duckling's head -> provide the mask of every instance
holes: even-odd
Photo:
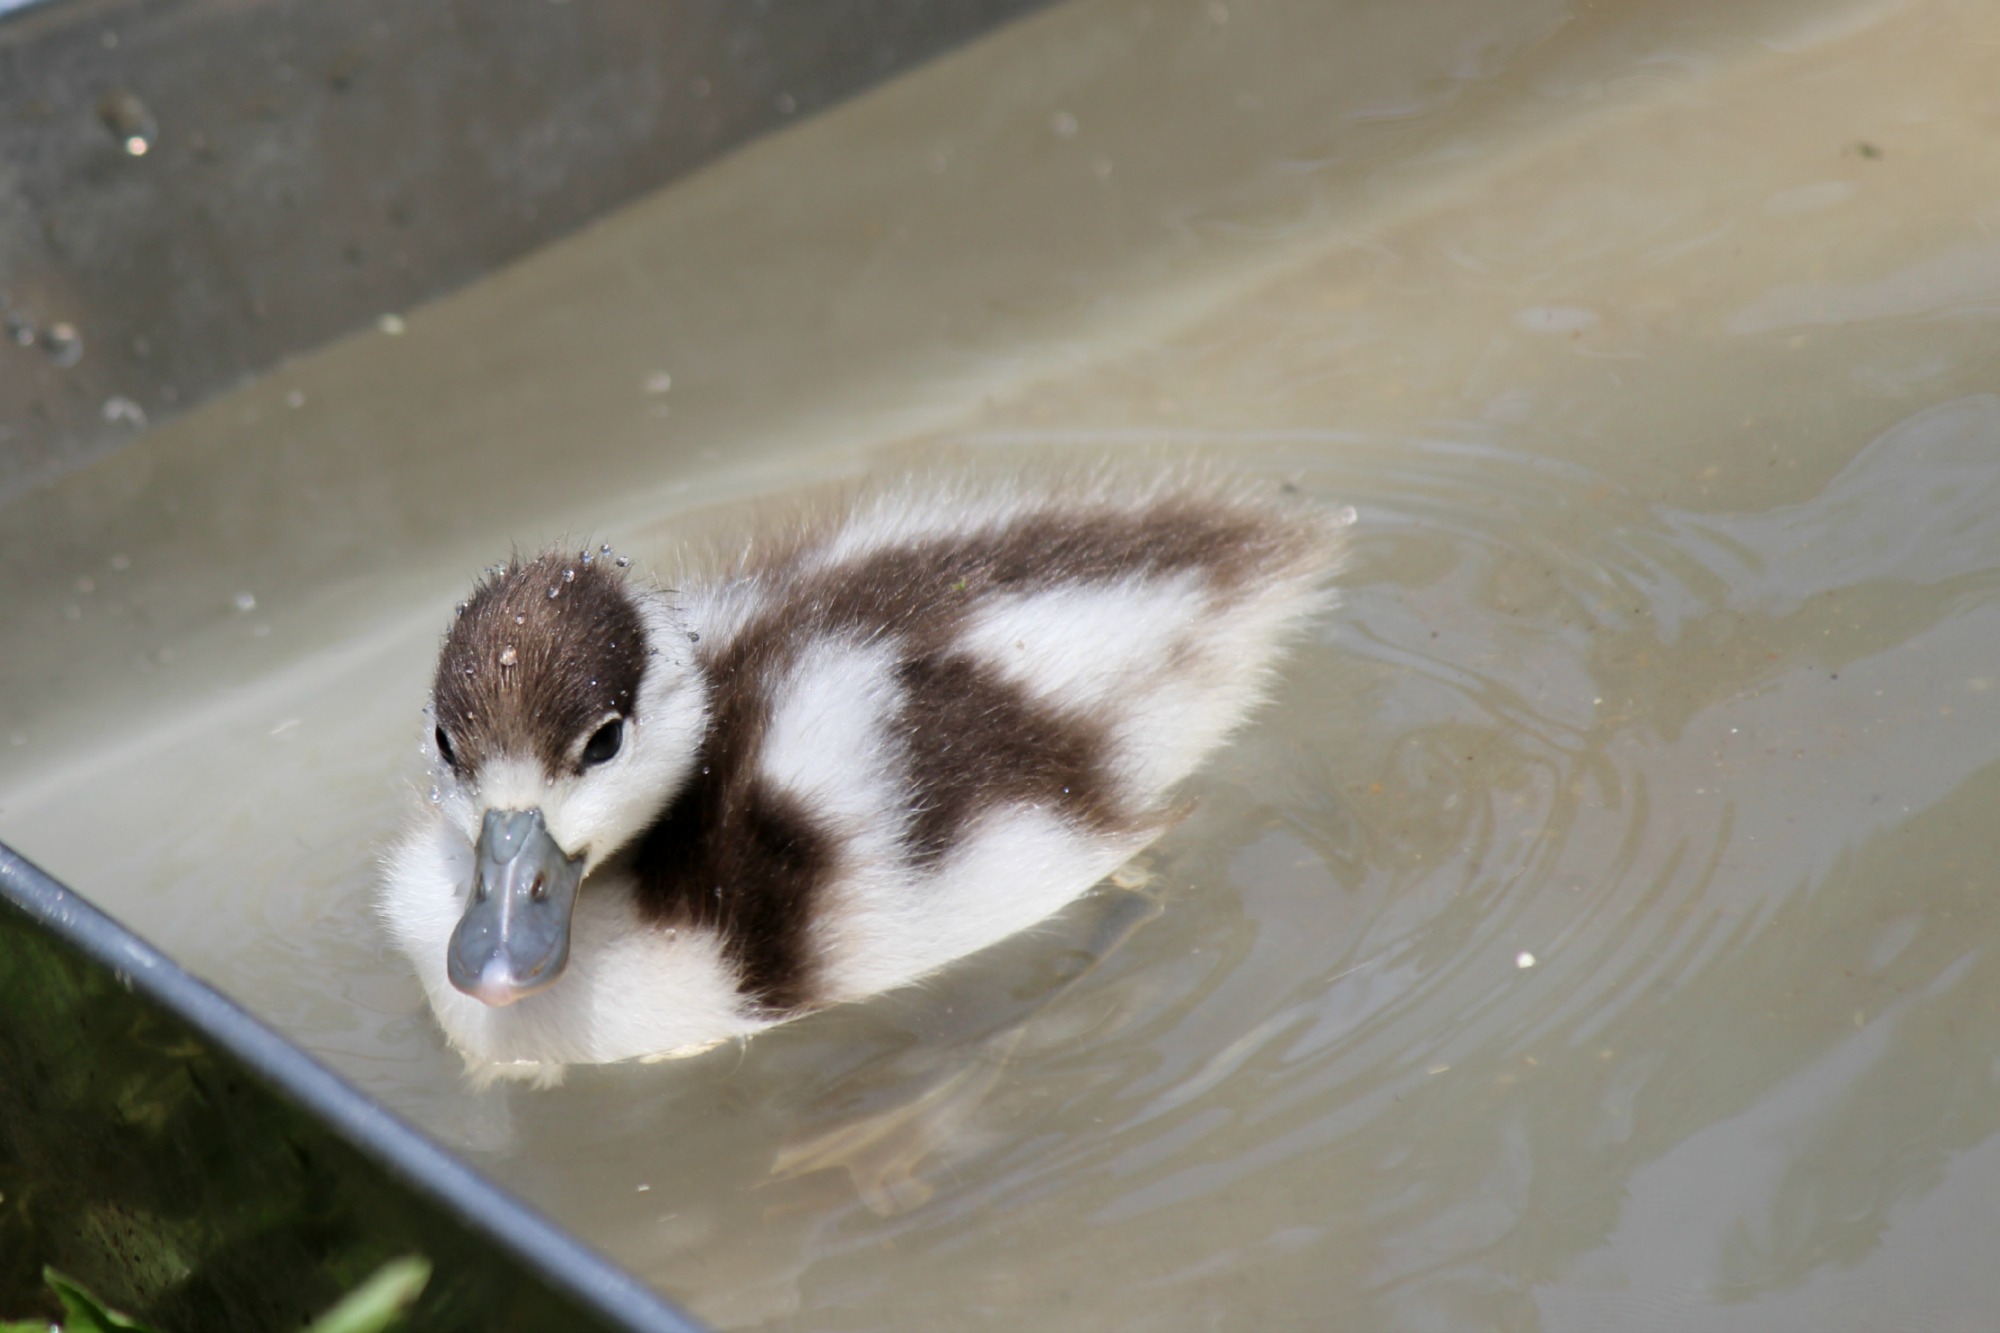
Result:
[[[568,960],[570,917],[582,878],[642,832],[688,775],[702,735],[705,697],[685,633],[663,594],[631,585],[608,556],[549,554],[493,570],[459,610],[441,649],[430,712],[441,811],[476,852],[463,914],[450,940],[447,971],[453,986],[493,1006],[508,1004],[555,984]]]

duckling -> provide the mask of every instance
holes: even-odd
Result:
[[[1345,518],[1278,494],[1185,471],[1139,483],[1109,478],[1063,484],[908,482],[865,493],[833,515],[795,519],[670,591],[631,577],[608,555],[549,553],[489,570],[445,633],[426,716],[436,788],[389,855],[379,909],[391,938],[411,960],[441,1026],[477,1076],[553,1078],[563,1066],[683,1053],[906,984],[1048,917],[1136,854],[1180,813],[1174,790],[1260,702],[1287,639],[1330,604]]]

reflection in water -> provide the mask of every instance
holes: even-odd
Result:
[[[1032,452],[1199,448],[1360,512],[1346,598],[1254,729],[1200,781],[1191,817],[1150,854],[1144,891],[1113,890],[919,988],[676,1062],[576,1071],[563,1088],[469,1090],[367,912],[373,847],[407,801],[414,715],[450,588],[407,565],[476,569],[515,533],[463,550],[396,532],[396,562],[346,571],[368,600],[237,572],[181,594],[221,619],[169,641],[170,591],[120,582],[174,567],[180,534],[125,536],[87,595],[65,568],[45,620],[109,642],[153,673],[99,692],[109,738],[6,772],[0,829],[475,1162],[720,1325],[819,1328],[1837,1329],[1986,1327],[2000,1276],[1983,1258],[2000,1188],[1992,871],[2000,850],[2000,442],[1987,133],[1993,15],[1947,4],[1693,8],[1071,4],[754,152],[413,321],[390,359],[357,344],[287,369],[330,432],[321,459],[399,451],[359,477],[372,515],[406,490],[603,533],[644,558],[736,514],[740,496],[879,464],[1012,461]],[[266,464],[281,386],[261,386],[154,436],[154,455],[67,484],[64,515],[173,476],[179,454],[221,458],[234,485]],[[599,491],[577,516],[538,507],[587,472]],[[348,535],[332,519],[296,538],[330,565]],[[168,649],[211,673],[174,695]],[[556,325],[621,331],[598,344],[537,334]],[[672,418],[644,385],[672,365]],[[254,585],[255,619],[226,609]]]
[[[832,1092],[799,1109],[770,1169],[771,1180],[780,1181],[841,1168],[868,1209],[884,1217],[920,1206],[931,1198],[935,1188],[921,1173],[931,1155],[950,1145],[963,1150],[977,1109],[990,1097],[1016,1052],[1048,1049],[1086,1035],[1037,1013],[1161,908],[1154,899],[1129,889],[1107,888],[1069,916],[1090,918],[1092,929],[1073,949],[1052,949],[1048,940],[1008,943],[993,967],[962,978],[948,976],[872,1007],[871,1026],[895,1033],[896,1041],[884,1050],[857,1032],[843,1037],[843,1069],[801,1066],[794,1092],[812,1079]]]
[[[1753,514],[1664,514],[1674,545],[1701,562],[1726,590],[1731,605],[1777,617],[1794,612],[1807,600],[1884,582],[1930,587],[1961,576],[1992,576],[1991,554],[2000,547],[2000,515],[1990,505],[2000,474],[1992,442],[2000,432],[2000,396],[1979,394],[1953,399],[1913,415],[1865,447],[1813,500]]]

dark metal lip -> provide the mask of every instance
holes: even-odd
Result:
[[[234,1056],[277,1092],[307,1110],[356,1148],[453,1213],[470,1229],[483,1234],[556,1289],[620,1327],[650,1333],[706,1333],[705,1329],[555,1224],[481,1176],[213,988],[193,976],[100,909],[0,842],[0,897],[193,1027],[204,1039]]]

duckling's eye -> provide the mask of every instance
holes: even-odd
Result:
[[[587,742],[582,754],[582,762],[585,767],[599,765],[616,756],[622,747],[623,733],[623,719],[613,718],[598,729]]]
[[[458,768],[458,759],[445,731],[440,724],[434,731],[434,739],[439,755],[448,766],[455,770]]]

